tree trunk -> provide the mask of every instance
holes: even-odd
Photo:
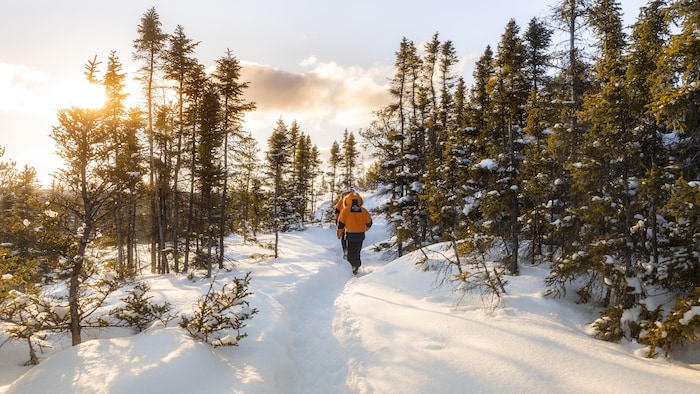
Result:
[[[226,206],[227,202],[228,168],[228,131],[224,131],[224,147],[223,182],[221,200],[221,214],[219,226],[219,239],[218,262],[218,267],[223,270],[224,252],[224,240],[226,223],[227,211]]]
[[[68,298],[70,319],[69,326],[71,334],[72,346],[80,345],[81,341],[81,321],[79,292],[80,278],[83,269],[84,259],[89,239],[93,226],[91,218],[92,216],[92,209],[87,205],[85,212],[85,221],[78,248],[71,268],[69,280],[69,291]]]

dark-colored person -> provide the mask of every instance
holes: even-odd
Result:
[[[357,274],[358,270],[361,265],[361,258],[360,254],[365,237],[365,233],[372,225],[372,219],[370,214],[362,205],[362,198],[356,193],[352,193],[345,197],[349,202],[339,215],[337,229],[337,235],[339,239],[345,239],[347,247],[347,258],[353,269],[353,274]]]

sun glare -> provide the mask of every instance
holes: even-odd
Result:
[[[62,105],[59,106],[62,108],[67,107],[100,108],[104,105],[105,99],[104,86],[96,84],[91,84],[86,80],[66,82],[65,89],[62,90],[65,94],[60,101]]]

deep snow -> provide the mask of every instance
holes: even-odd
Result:
[[[280,258],[272,259],[270,250],[231,237],[227,246],[231,271],[217,273],[215,280],[222,284],[251,271],[251,306],[260,310],[244,330],[249,335],[236,347],[212,347],[192,340],[175,320],[166,327],[154,327],[136,336],[116,329],[86,333],[83,344],[70,348],[70,338],[53,336],[54,348],[42,354],[39,366],[27,367],[20,365],[28,359],[26,344],[8,341],[0,349],[0,393],[131,393],[150,392],[175,393],[196,392],[219,393],[684,393],[697,393],[700,389],[700,371],[684,363],[660,358],[647,360],[640,345],[608,343],[591,338],[587,326],[596,317],[589,308],[566,300],[543,298],[543,280],[548,273],[547,267],[522,265],[520,276],[509,278],[503,305],[493,310],[485,308],[481,296],[472,293],[461,299],[448,285],[440,285],[436,272],[426,272],[416,263],[423,254],[413,254],[391,261],[373,247],[389,237],[384,221],[375,216],[375,226],[367,233],[360,276],[354,277],[347,262],[342,261],[334,228],[311,226],[304,231],[280,235]],[[142,278],[150,284],[154,303],[171,302],[174,311],[188,311],[209,286],[210,279],[148,274]],[[366,197],[366,207],[371,208],[375,199]]]

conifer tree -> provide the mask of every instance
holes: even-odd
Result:
[[[341,146],[342,156],[343,159],[342,166],[344,172],[342,182],[344,188],[354,187],[356,180],[356,173],[358,169],[358,161],[359,153],[354,133],[350,132],[346,129],[344,132],[343,139]]]
[[[307,212],[307,206],[310,199],[311,187],[312,180],[315,173],[312,160],[312,147],[310,137],[302,132],[299,136],[296,146],[295,153],[295,161],[293,170],[295,182],[292,186],[294,189],[294,197],[296,201],[295,208],[302,224],[306,222]]]
[[[377,160],[377,179],[389,197],[385,206],[381,207],[382,212],[388,218],[391,230],[396,236],[397,251],[400,257],[403,253],[405,244],[417,246],[426,233],[427,219],[427,212],[422,198],[424,180],[421,178],[427,167],[428,159],[426,155],[426,115],[420,106],[421,97],[427,97],[423,88],[424,61],[418,56],[414,43],[404,37],[396,54],[395,73],[390,83],[389,92],[393,101],[386,107],[375,112],[375,119],[369,129],[361,131],[360,135],[374,148],[372,153]]]
[[[283,201],[283,188],[290,161],[289,152],[290,139],[289,139],[287,126],[282,119],[278,119],[275,127],[271,135],[268,140],[268,150],[266,153],[267,174],[270,178],[273,194],[271,204],[271,214],[272,228],[275,234],[274,254],[276,259],[278,256],[278,250],[279,232],[285,229],[288,218],[289,210],[289,205]]]
[[[165,47],[168,35],[162,31],[162,26],[159,15],[153,6],[144,13],[137,29],[138,36],[134,41],[134,49],[133,56],[134,60],[141,61],[142,65],[140,71],[147,101],[147,124],[149,155],[149,182],[152,226],[151,245],[151,270],[155,273],[158,256],[157,251],[165,247],[161,244],[157,247],[156,236],[164,225],[163,218],[159,213],[161,209],[156,194],[156,182],[155,173],[156,161],[154,149],[154,93],[161,55]]]
[[[474,147],[476,156],[481,159],[487,156],[485,141],[478,137],[486,134],[488,123],[488,112],[491,105],[491,97],[489,89],[489,84],[495,72],[494,61],[494,53],[488,44],[483,53],[475,65],[475,69],[472,75],[475,83],[470,87],[469,98],[469,105],[467,114],[468,118],[468,124],[474,129],[473,133],[476,135]]]
[[[654,38],[664,43],[656,60],[651,88],[652,101],[649,106],[659,126],[675,137],[675,142],[668,145],[668,163],[661,162],[653,170],[648,179],[647,195],[660,188],[663,192],[651,201],[659,204],[658,217],[662,218],[659,224],[658,266],[654,267],[658,283],[673,294],[675,303],[672,307],[666,306],[663,317],[648,324],[649,331],[645,341],[655,347],[661,347],[668,353],[680,344],[697,340],[697,319],[681,319],[684,313],[698,306],[697,296],[700,285],[700,260],[696,252],[700,247],[700,207],[700,189],[697,182],[700,177],[700,115],[700,67],[697,61],[700,51],[700,38],[697,34],[700,23],[700,10],[694,2],[677,0],[669,2],[652,2],[646,9],[646,22],[652,33],[647,41],[655,44]],[[659,11],[664,17],[663,22],[659,18]],[[677,27],[672,29],[662,23]]]
[[[187,124],[185,114],[187,94],[187,80],[192,69],[197,63],[193,56],[198,43],[187,37],[182,26],[178,25],[173,34],[169,35],[167,46],[163,53],[163,60],[164,78],[173,82],[176,99],[176,113],[174,133],[172,144],[173,145],[174,165],[172,169],[172,217],[170,225],[172,231],[171,236],[174,269],[176,273],[180,271],[179,258],[180,219],[179,214],[181,210],[180,198],[181,194],[180,183],[180,174],[183,164],[184,136]]]
[[[259,166],[258,154],[259,150],[257,141],[248,131],[240,131],[237,141],[232,147],[232,171],[230,175],[233,188],[232,192],[234,200],[232,205],[234,213],[232,219],[232,230],[237,230],[247,242],[251,234],[255,237],[257,227],[252,225],[258,221],[257,216],[259,212],[254,203],[256,196],[254,186],[260,179],[260,174],[255,173]]]
[[[632,220],[639,208],[634,199],[636,180],[640,174],[636,160],[638,144],[632,131],[629,111],[630,101],[625,80],[626,71],[623,57],[626,47],[626,36],[622,28],[620,6],[615,0],[595,0],[589,17],[591,25],[599,40],[599,56],[593,71],[598,88],[586,95],[581,119],[588,130],[581,145],[582,160],[572,164],[571,172],[578,203],[571,211],[579,229],[576,240],[579,251],[564,255],[555,270],[561,276],[560,281],[572,274],[584,280],[585,285],[578,291],[584,300],[592,300],[607,308],[604,312],[605,318],[596,323],[599,337],[616,341],[625,330],[620,319],[624,311],[633,307],[636,300],[642,295],[638,286],[631,285],[638,280],[633,264],[635,258],[631,234]]]
[[[645,212],[641,217],[645,218],[635,226],[639,229],[634,235],[644,262],[650,262],[652,267],[658,267],[659,259],[658,230],[659,226],[657,220],[659,209],[668,198],[668,189],[664,180],[673,176],[666,171],[669,153],[664,145],[661,137],[665,130],[664,126],[656,122],[653,112],[648,109],[653,100],[653,89],[655,80],[659,77],[659,72],[663,72],[663,67],[657,67],[657,55],[663,51],[668,39],[668,27],[663,15],[664,0],[657,0],[649,3],[648,7],[643,7],[637,20],[633,25],[630,40],[630,49],[626,57],[628,65],[626,78],[630,99],[630,107],[631,127],[639,144],[639,163],[644,169],[644,174],[637,194]]]
[[[459,163],[461,156],[461,142],[457,138],[459,131],[456,123],[454,90],[458,79],[453,69],[458,60],[455,49],[451,41],[446,41],[441,44],[438,60],[439,106],[436,110],[437,114],[434,126],[437,141],[432,142],[441,148],[440,155],[431,159],[425,179],[425,197],[430,216],[430,226],[435,240],[454,240],[456,226],[460,219],[460,193],[458,192],[461,169]]]
[[[325,186],[323,180],[323,172],[320,167],[324,163],[321,159],[321,154],[319,149],[316,145],[312,145],[308,163],[310,169],[309,178],[309,199],[310,207],[306,207],[309,209],[312,216],[312,220],[316,220],[316,204],[319,197],[324,195],[326,192]],[[310,136],[307,135],[307,145],[311,145]],[[319,175],[321,179],[319,182]]]
[[[501,237],[506,241],[508,258],[506,267],[513,275],[518,273],[519,227],[520,185],[517,184],[519,167],[521,159],[520,146],[521,135],[524,124],[524,109],[529,91],[526,75],[525,58],[525,48],[522,40],[519,36],[519,27],[512,18],[508,23],[500,41],[494,61],[494,72],[488,86],[490,97],[490,114],[488,118],[488,126],[481,133],[481,143],[485,144],[486,157],[481,157],[498,164],[490,172],[480,171],[486,177],[479,180],[487,192],[480,203],[480,210],[489,226],[488,231],[492,236]]]
[[[336,201],[339,197],[342,191],[342,185],[338,182],[340,166],[343,160],[340,150],[340,146],[337,141],[333,141],[329,153],[328,166],[329,170],[325,174],[329,179],[331,197],[331,201]],[[335,205],[329,206],[328,216],[332,217],[335,207]]]
[[[28,262],[33,259],[40,258],[43,251],[40,245],[41,233],[36,230],[41,229],[41,222],[43,210],[40,187],[34,168],[26,166],[20,171],[14,161],[0,161],[0,238],[6,246],[11,248],[11,255],[17,258],[19,263]],[[5,148],[0,145],[0,159],[4,154]],[[5,257],[9,258],[10,254]]]
[[[552,257],[551,241],[553,233],[551,225],[554,220],[552,205],[556,198],[554,186],[556,179],[556,172],[552,170],[553,160],[548,149],[546,131],[549,126],[547,112],[546,98],[539,94],[533,86],[526,108],[527,116],[525,131],[526,135],[525,139],[526,143],[520,184],[522,185],[523,207],[523,232],[531,242],[530,257],[533,263],[541,261],[546,252],[548,259]],[[543,247],[546,241],[551,248],[544,252]]]
[[[154,129],[154,136],[155,174],[154,179],[156,183],[155,195],[157,210],[158,224],[156,234],[158,244],[164,246],[157,251],[157,258],[156,273],[169,273],[170,266],[168,262],[168,254],[172,253],[172,249],[168,245],[168,235],[170,212],[174,208],[172,202],[172,182],[175,154],[173,137],[175,133],[176,123],[176,108],[172,102],[165,102],[156,106]]]
[[[552,253],[573,253],[576,249],[573,242],[578,228],[571,223],[568,211],[575,203],[572,191],[572,180],[569,172],[570,164],[580,161],[581,155],[580,149],[584,131],[578,117],[582,109],[583,95],[592,85],[587,57],[585,43],[589,28],[586,16],[589,12],[590,0],[562,0],[554,9],[553,17],[555,24],[568,39],[564,50],[558,53],[556,66],[560,70],[553,76],[549,89],[552,96],[553,112],[547,145],[551,164],[550,171],[552,179],[551,204],[548,200],[549,220],[552,225],[552,231],[549,241]]]
[[[195,228],[197,224],[195,221],[197,178],[195,175],[197,172],[198,145],[201,138],[200,133],[201,126],[200,109],[205,96],[211,86],[210,81],[204,70],[204,66],[198,63],[190,69],[186,87],[189,100],[189,104],[186,112],[186,120],[192,132],[187,134],[190,140],[186,141],[189,153],[189,188],[187,208],[187,219],[185,225],[184,243],[185,248],[183,269],[186,273],[189,268],[190,253],[192,241],[192,236],[196,232]]]
[[[670,35],[669,41],[658,58],[660,70],[654,88],[653,110],[660,122],[679,132],[681,139],[677,146],[678,163],[681,167],[681,175],[687,180],[694,180],[700,177],[700,115],[700,65],[697,60],[700,56],[700,38],[697,33],[700,29],[700,11],[696,2],[684,0],[671,1],[665,12],[669,20],[678,27],[678,31]]]
[[[136,220],[137,201],[141,187],[141,175],[144,171],[140,152],[141,148],[138,136],[143,127],[143,123],[139,111],[135,109],[127,110],[125,103],[127,96],[125,83],[126,79],[122,64],[114,50],[108,58],[106,71],[101,81],[96,80],[95,69],[88,70],[88,78],[102,83],[104,87],[106,100],[103,108],[104,123],[110,136],[110,146],[112,161],[109,176],[116,187],[113,195],[115,211],[114,225],[117,253],[117,264],[128,272],[133,272],[134,266],[134,256],[136,245],[135,234],[137,225]]]
[[[87,248],[101,228],[107,203],[114,186],[107,178],[105,169],[109,168],[108,133],[99,110],[74,107],[58,111],[58,125],[54,127],[52,137],[57,147],[57,154],[64,160],[64,166],[58,171],[61,188],[53,196],[54,203],[66,210],[77,222],[65,229],[68,234],[77,236],[77,242],[64,252],[65,264],[64,268],[68,274],[68,285],[69,323],[73,346],[81,343],[81,327],[83,316],[80,306],[80,286],[87,268],[86,256]]]
[[[551,202],[556,198],[552,187],[556,179],[556,174],[552,169],[552,158],[548,151],[547,138],[552,112],[549,102],[548,81],[547,74],[549,63],[549,47],[551,40],[552,31],[546,28],[542,22],[533,17],[524,36],[524,41],[527,55],[526,60],[527,80],[530,87],[530,93],[526,107],[527,116],[525,124],[525,148],[523,154],[523,167],[520,176],[524,227],[523,231],[531,241],[530,257],[532,262],[539,261],[543,255],[543,244],[550,236],[551,230],[545,213],[551,208]]]
[[[218,202],[215,195],[216,190],[220,189],[223,182],[224,175],[222,165],[221,151],[224,137],[221,127],[221,109],[218,92],[212,85],[204,95],[200,111],[200,138],[197,151],[198,170],[196,174],[200,185],[201,209],[204,227],[200,230],[206,250],[199,255],[205,262],[207,269],[207,277],[211,276],[212,268],[215,258],[212,253],[212,249],[218,244],[217,239],[218,234],[217,227],[219,223],[216,219],[218,215],[223,215],[223,209]]]
[[[230,138],[238,139],[242,136],[241,128],[245,113],[255,109],[255,103],[246,101],[243,97],[245,91],[248,87],[248,82],[240,82],[241,67],[240,63],[233,55],[231,51],[227,50],[226,54],[216,61],[217,66],[213,76],[216,85],[221,95],[222,115],[222,129],[224,133],[223,160],[224,175],[222,187],[221,205],[224,212],[221,216],[219,227],[219,251],[218,260],[220,268],[223,268],[224,237],[227,226],[227,203],[229,168],[229,142]]]

